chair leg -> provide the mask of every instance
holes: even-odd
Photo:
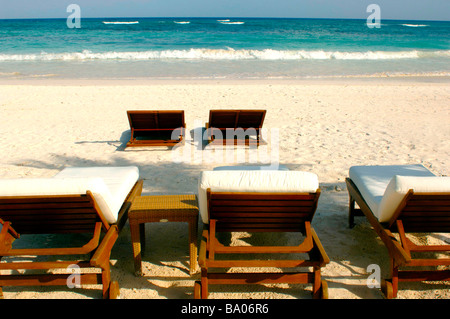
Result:
[[[195,281],[194,284],[194,299],[201,299],[201,282],[199,281]]]
[[[111,276],[110,275],[110,268],[109,264],[102,268],[102,277],[103,295],[103,299],[109,299],[110,295]]]
[[[189,243],[190,265],[190,275],[194,275],[196,268],[197,270],[197,240],[198,226],[198,222],[197,218],[193,218],[195,219],[189,221]]]
[[[395,298],[397,297],[398,289],[398,281],[399,283],[398,276],[398,271],[399,273],[398,267],[394,266],[393,265],[393,261],[391,261],[392,266],[392,280],[393,298]]]
[[[381,284],[381,288],[382,292],[384,295],[386,299],[392,299],[393,297],[393,291],[392,282],[389,280],[383,280]]]
[[[316,267],[316,265],[313,270],[313,288],[312,294],[314,299],[320,299],[321,297],[321,271],[320,267]]]
[[[119,297],[120,293],[119,286],[117,281],[113,281],[110,283],[109,294],[109,299],[117,299]]]
[[[134,266],[135,276],[141,276],[142,274],[142,256],[141,258],[142,250],[142,233],[145,232],[145,228],[143,229],[144,231],[143,232],[141,226],[142,225],[131,222],[130,224],[131,234],[131,238],[133,253]],[[145,238],[144,241],[145,243]]]
[[[323,299],[329,299],[328,289],[328,285],[327,281],[322,279],[321,281],[320,294],[320,298]]]
[[[206,269],[202,269],[201,272],[201,299],[207,299],[208,297],[209,292],[208,291],[208,284],[207,271]]]
[[[382,292],[384,295],[386,299],[390,299],[395,298],[397,297],[398,287],[398,267],[394,266],[394,262],[392,258],[390,258],[390,275],[391,279],[383,280],[381,287]]]
[[[2,287],[0,285],[0,299],[4,299]],[[0,256],[0,263],[1,261],[1,260],[3,257],[4,256]]]
[[[355,205],[355,201],[350,195],[349,204],[349,209],[348,218],[349,228],[353,228],[355,226],[354,219],[355,213],[354,215]]]
[[[141,251],[141,255],[144,256],[145,252],[145,245],[146,241],[145,232],[145,223],[143,223],[139,225],[140,232],[140,239]]]

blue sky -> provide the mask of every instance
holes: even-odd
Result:
[[[68,5],[73,3],[80,5],[82,18],[97,17],[277,17],[300,18],[336,18],[365,19],[370,15],[366,11],[368,4],[377,4],[381,9],[381,19],[421,20],[450,20],[450,0],[68,0],[0,0],[0,19],[17,18],[65,18],[70,14],[65,11]]]

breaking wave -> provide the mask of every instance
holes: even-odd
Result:
[[[0,54],[0,61],[72,61],[95,60],[149,60],[176,59],[199,60],[334,60],[386,60],[409,59],[432,58],[450,58],[450,50],[428,51],[410,50],[412,51],[378,51],[356,52],[327,51],[319,50],[275,50],[271,49],[259,50],[247,50],[243,49],[237,50],[230,49],[198,49],[176,50],[150,51],[141,51],[119,52],[112,51],[99,53],[86,50],[79,52],[52,53],[42,52],[39,54]]]

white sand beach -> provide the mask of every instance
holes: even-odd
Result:
[[[187,143],[197,160],[175,162],[174,151],[167,148],[123,148],[131,135],[126,110],[184,110],[188,133],[194,132],[207,122],[210,109],[267,109],[264,125],[268,132],[266,152],[271,160],[276,160],[290,169],[313,172],[318,175],[322,192],[313,225],[331,261],[323,270],[323,276],[328,282],[330,299],[383,299],[380,289],[367,287],[368,265],[379,264],[385,279],[389,261],[387,250],[364,217],[357,218],[355,228],[349,229],[347,221],[348,199],[345,182],[350,166],[357,165],[422,164],[438,176],[450,174],[450,81],[446,78],[379,78],[374,79],[294,80],[202,81],[146,81],[137,79],[120,81],[45,80],[4,80],[0,84],[0,155],[0,178],[51,177],[67,166],[114,166],[137,165],[144,182],[143,195],[160,194],[191,194],[196,192],[199,173],[217,166],[250,164],[206,160],[196,146]],[[194,282],[200,278],[199,273],[189,276],[188,227],[181,223],[159,223],[146,225],[148,243],[143,261],[143,277],[135,277],[129,226],[125,226],[112,251],[112,277],[119,282],[121,299],[192,299]],[[310,286],[292,285],[240,286],[212,286],[209,298],[246,298],[311,299]],[[101,291],[95,287],[88,289],[70,289],[66,287],[4,287],[4,299],[101,298]],[[400,283],[399,299],[419,299],[450,298],[450,283]],[[450,238],[441,233],[418,237],[419,241],[438,242]],[[234,235],[231,240],[255,243],[265,238],[261,235],[245,238]],[[289,242],[291,235],[284,235]],[[278,140],[271,138],[278,134]]]

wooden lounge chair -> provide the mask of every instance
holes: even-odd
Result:
[[[417,245],[408,238],[408,233],[450,233],[450,177],[436,177],[422,165],[397,165],[395,166],[357,166],[350,168],[349,176],[346,180],[350,199],[349,218],[349,226],[354,227],[354,216],[365,215],[376,232],[387,248],[390,259],[390,278],[383,281],[381,285],[382,291],[387,298],[396,298],[398,291],[398,281],[441,281],[450,280],[450,272],[448,268],[450,264],[450,258],[442,258],[430,257],[428,253],[450,253],[450,245]],[[431,267],[435,270],[424,270],[423,267]],[[446,266],[447,270],[441,270],[440,266]],[[354,207],[356,202],[360,208]],[[399,233],[396,238],[393,233]]]
[[[127,218],[128,211],[133,199],[141,193],[143,180],[138,180],[137,167],[104,168],[68,168],[52,178],[14,179],[0,181],[0,222],[2,226],[0,234],[0,257],[14,260],[0,263],[0,298],[3,298],[2,286],[13,286],[58,285],[72,287],[68,284],[102,284],[102,298],[116,298],[119,293],[118,283],[111,280],[110,263],[111,250]],[[30,236],[23,242],[25,235],[37,235],[40,234],[59,234],[58,236],[69,236],[65,247],[60,247],[62,239],[56,243],[37,247]],[[75,233],[87,239],[87,244],[76,247],[69,244]],[[50,269],[70,269],[75,266],[80,271],[75,273],[50,273]],[[100,269],[101,273],[85,272],[86,268]],[[99,177],[87,177],[95,171],[99,171]],[[18,270],[25,270],[24,274],[13,274]],[[31,261],[23,261],[22,258],[31,259]],[[122,182],[121,177],[126,177]],[[16,249],[15,244],[20,244]],[[19,257],[19,261],[13,261]]]
[[[127,111],[127,114],[131,130],[131,138],[125,147],[159,146],[173,146],[183,141],[186,126],[184,118],[184,111],[147,111]]]
[[[199,255],[199,264],[201,268],[201,281],[196,281],[194,291],[195,298],[208,298],[209,286],[217,284],[253,284],[280,283],[313,284],[312,293],[314,298],[328,298],[327,282],[321,279],[321,268],[329,263],[329,259],[320,241],[311,224],[317,205],[320,192],[316,175],[302,172],[286,171],[213,171],[203,172],[200,182],[198,195],[200,212],[204,226]],[[226,246],[218,241],[217,234],[221,232],[298,232],[304,234],[304,240],[295,246],[280,245],[270,246]],[[233,267],[244,268],[253,267],[260,268],[271,267],[283,268],[283,272],[224,272],[223,269]],[[268,254],[276,258],[269,260],[264,258],[258,259],[251,255]],[[307,271],[303,267],[311,267],[312,271]],[[299,255],[303,257],[308,256],[304,261]],[[235,258],[229,256],[240,256]]]
[[[261,138],[261,129],[265,118],[266,110],[210,110],[209,121],[205,125],[208,136],[208,142],[212,142],[230,145],[254,145],[258,146],[263,142]]]

